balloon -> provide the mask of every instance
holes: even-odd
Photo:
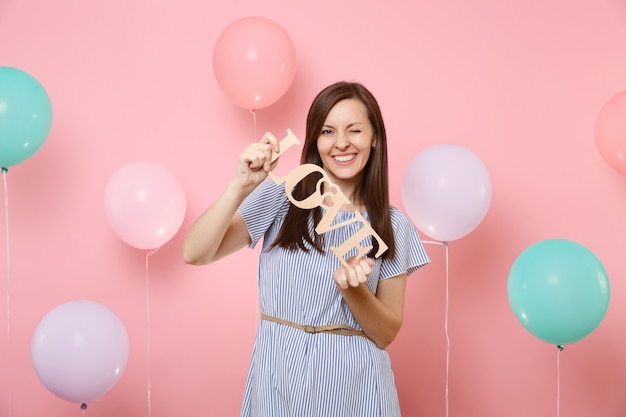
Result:
[[[107,307],[92,301],[81,300],[68,302],[55,308],[45,315],[38,325],[32,338],[31,351],[32,363],[38,377],[45,387],[55,395],[70,402],[85,403],[96,400],[107,392],[117,383],[124,371],[127,361],[129,349],[129,342],[126,330],[120,319]]]
[[[490,177],[486,167],[478,157],[466,148],[452,144],[433,145],[418,154],[410,163],[403,180],[403,199],[407,213],[413,222],[422,232],[435,239],[442,241],[452,241],[463,237],[475,229],[485,217],[490,204],[492,191]]]
[[[178,231],[184,218],[186,209],[186,198],[184,190],[178,180],[164,167],[156,162],[146,161],[135,161],[121,167],[112,175],[107,184],[104,197],[106,217],[115,234],[123,241],[131,246],[141,249],[150,250],[157,249],[171,239]]]
[[[295,76],[296,66],[295,48],[287,32],[276,23],[266,18],[251,16],[234,21],[224,29],[217,39],[213,51],[213,68],[215,77],[221,89],[233,102],[244,109],[255,110],[269,106],[283,96],[290,86]]]
[[[596,143],[602,156],[608,164],[608,165],[622,174],[626,176],[626,90],[617,94],[608,100],[599,113],[596,121],[595,130]]]
[[[23,71],[12,67],[0,66],[0,167],[5,168],[18,164],[28,159],[39,150],[47,138],[52,122],[51,102],[44,88],[35,78]]]
[[[520,254],[510,269],[508,281],[508,296],[511,307],[516,317],[529,332],[538,338],[551,344],[562,345],[574,343],[588,336],[602,321],[608,308],[610,293],[609,281],[604,267],[592,252],[580,244],[562,239],[548,239],[530,246]]]

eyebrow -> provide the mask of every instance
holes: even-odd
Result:
[[[361,125],[364,123],[362,122],[355,122],[348,124],[347,128],[348,127],[349,128],[353,127],[357,125]],[[327,128],[334,128],[334,126],[333,125],[323,124],[322,127]]]

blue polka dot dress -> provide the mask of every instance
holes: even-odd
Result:
[[[391,363],[387,351],[380,349],[367,337],[322,333],[308,333],[293,327],[262,319],[258,328],[247,379],[241,412],[242,417],[389,417],[401,416]],[[260,308],[262,313],[299,324],[314,325],[342,324],[361,329],[336,286],[332,277],[340,262],[329,248],[340,245],[362,227],[358,221],[324,233],[326,250],[322,254],[313,249],[307,253],[279,248],[268,249],[276,237],[290,204],[283,186],[269,180],[262,183],[240,206],[239,211],[245,222],[252,240],[251,249],[263,238],[258,274]],[[396,243],[396,257],[392,260],[377,259],[366,286],[375,294],[379,281],[405,273],[410,274],[430,262],[415,228],[401,211],[392,206],[391,213]],[[336,217],[336,223],[354,218],[354,212],[342,211]]]

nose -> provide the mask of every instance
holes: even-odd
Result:
[[[335,142],[335,147],[339,149],[343,150],[347,149],[350,144],[349,140],[346,134],[341,132],[337,134],[337,138]]]

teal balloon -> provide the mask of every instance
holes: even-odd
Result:
[[[16,68],[0,66],[0,167],[5,168],[16,165],[28,159],[40,149],[48,137],[52,121],[52,110],[49,96],[39,81],[26,72]]]
[[[508,279],[508,297],[510,305],[516,317],[529,332],[543,341],[561,346],[580,341],[594,331],[604,318],[608,308],[610,296],[610,283],[604,267],[595,255],[580,243],[562,239],[548,239],[532,245],[522,252],[512,265]]]

